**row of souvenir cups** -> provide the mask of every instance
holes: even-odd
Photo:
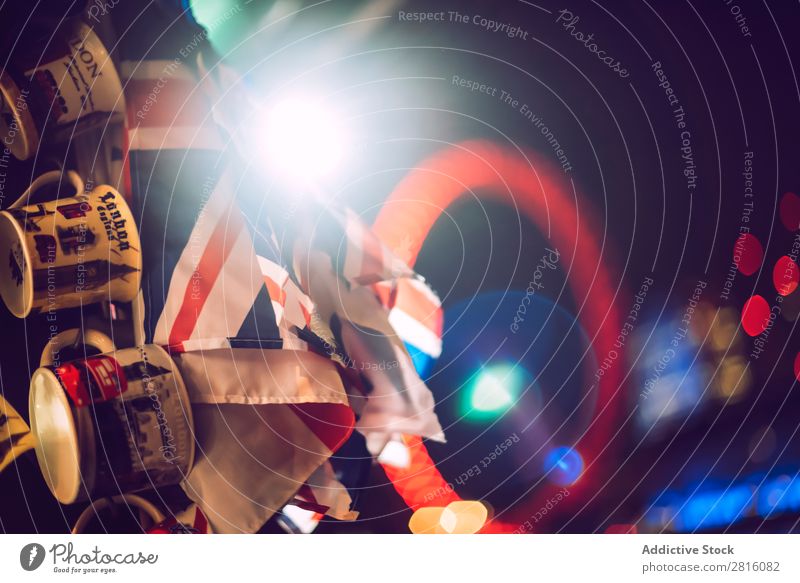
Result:
[[[183,381],[170,356],[159,346],[147,345],[117,350],[109,337],[95,330],[67,330],[48,341],[38,368],[31,377],[29,398],[31,429],[37,439],[36,454],[45,480],[55,497],[64,504],[110,495],[180,483],[192,468],[195,447],[191,410]],[[0,294],[9,310],[18,317],[105,301],[133,301],[139,292],[141,273],[140,241],[135,219],[120,192],[105,184],[87,191],[78,173],[54,171],[38,177],[17,201],[0,212]],[[75,18],[61,25],[54,35],[46,29],[23,40],[31,46],[19,46],[0,73],[0,140],[5,149],[21,161],[33,157],[45,143],[67,141],[80,133],[122,120],[126,108],[119,75],[105,46],[89,26]],[[70,345],[86,357],[60,362],[57,354]],[[47,188],[56,195],[37,201]]]

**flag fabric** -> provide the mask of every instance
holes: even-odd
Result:
[[[420,376],[425,376],[431,369],[434,361],[440,357],[442,349],[443,317],[441,301],[434,291],[421,279],[404,278],[393,282],[381,282],[372,286],[383,306],[389,310],[389,321],[393,328],[404,343]]]
[[[298,507],[315,512],[321,516],[326,515],[341,520],[355,520],[358,516],[358,512],[351,510],[352,500],[348,491],[338,479],[330,461],[326,461],[312,474],[304,485],[297,491],[291,504]]]
[[[391,311],[381,304],[371,285],[416,276],[354,213],[309,202],[309,212],[326,213],[326,232],[307,233],[303,209],[290,221],[300,223],[290,243],[292,250],[278,249],[270,220],[253,207],[248,185],[241,183],[237,155],[248,155],[234,117],[245,105],[236,77],[208,49],[204,31],[191,20],[164,9],[181,10],[176,4],[158,2],[143,9],[122,4],[111,14],[120,35],[119,47],[127,113],[124,186],[140,230],[143,262],[140,337],[167,347],[182,373],[192,402],[198,449],[197,462],[182,487],[198,506],[214,532],[253,532],[289,501],[315,506],[334,517],[352,517],[348,492],[327,462],[357,426],[375,456],[398,431],[443,441],[431,394],[414,369],[413,361],[389,319]],[[170,34],[153,38],[153,20],[170,21]],[[429,337],[418,341],[422,350],[437,352]],[[283,256],[294,258],[289,266]]]
[[[301,283],[313,299],[322,318],[328,321],[347,357],[347,366],[364,378],[368,387],[356,426],[357,430],[365,436],[368,450],[377,457],[395,433],[407,433],[444,442],[444,436],[434,409],[433,395],[415,370],[411,357],[389,321],[389,313],[381,304],[371,287],[350,286],[343,282],[336,271],[331,257],[323,251],[309,247],[303,241],[314,241],[310,236],[298,240],[295,250],[295,270]]]
[[[278,521],[285,530],[293,534],[310,534],[316,529],[320,522],[325,516],[315,511],[305,509],[293,504],[287,504],[281,511]]]
[[[325,227],[317,232],[317,243],[334,261],[334,268],[344,281],[353,286],[367,286],[380,282],[415,277],[414,272],[398,257],[388,249],[352,209],[339,210],[332,207],[323,208]],[[331,229],[335,224],[340,229]]]
[[[186,509],[170,516],[147,531],[148,534],[209,534],[213,533],[207,519],[200,508],[195,504],[190,504]]]
[[[352,414],[348,407],[312,403],[301,406],[252,405],[248,406],[223,404],[214,406],[201,406],[192,408],[197,429],[198,451],[202,453],[184,485],[184,490],[202,509],[214,531],[222,533],[255,532],[287,502],[320,465],[326,461],[352,427]],[[325,439],[337,426],[343,429],[332,439]],[[337,410],[342,418],[337,424],[330,409]]]
[[[270,242],[268,220],[253,224],[247,215],[233,158],[211,114],[213,105],[199,88],[196,53],[188,52],[186,40],[204,32],[193,24],[178,20],[173,33],[153,40],[147,15],[130,15],[132,8],[120,5],[113,15],[127,27],[120,41],[121,67],[127,108],[125,153],[126,191],[141,234],[143,262],[141,333],[144,341],[164,345],[173,356],[186,383],[192,404],[198,450],[195,464],[182,487],[198,506],[214,532],[253,532],[280,509],[351,433],[354,420],[335,361],[310,349],[322,343],[309,328],[313,303],[290,278]],[[165,18],[158,7],[144,10],[154,18]]]
[[[0,394],[0,473],[20,456],[34,447],[35,440],[27,424],[11,405]]]
[[[126,101],[129,150],[141,151],[178,150],[190,148],[217,151],[222,151],[225,146],[222,135],[210,115],[205,95],[197,90],[196,76],[189,65],[175,59],[148,59],[144,60],[126,60],[121,63],[120,75],[123,80]]]
[[[398,433],[417,435],[444,443],[444,434],[434,411],[434,400],[431,392],[419,376],[405,347],[394,338],[388,336],[380,337],[371,329],[354,325],[350,322],[343,321],[341,327],[343,343],[356,366],[362,369],[371,386],[363,411],[355,427],[366,437],[368,450],[374,455],[379,455],[387,443]]]
[[[443,441],[444,436],[434,411],[432,394],[416,372],[414,360],[404,344],[404,337],[411,339],[410,345],[435,359],[441,351],[441,311],[439,299],[410,268],[378,238],[356,213],[349,209],[340,210],[311,196],[293,218],[300,224],[293,227],[291,241],[292,270],[303,291],[312,299],[325,326],[333,329],[336,347],[343,353],[348,372],[362,376],[369,387],[368,394],[359,392],[357,383],[349,385],[350,402],[359,417],[355,427],[367,438],[367,447],[376,456],[396,432],[403,432]],[[241,153],[251,151],[242,142],[247,139],[249,129],[233,117],[231,113],[248,107],[239,92],[230,89],[237,84],[231,72],[221,63],[204,71],[203,89],[215,106],[214,117],[221,122]],[[399,336],[388,319],[392,312],[379,302],[371,286],[381,282],[402,285],[402,302],[393,314],[405,336]]]
[[[308,534],[314,531],[320,522],[326,516],[339,520],[352,521],[357,519],[359,513],[352,509],[353,501],[347,488],[339,479],[330,460],[319,467],[309,479],[295,494],[294,499],[281,510],[283,526],[293,532]]]
[[[272,303],[273,310],[281,338],[285,348],[307,348],[307,344],[298,337],[291,329],[310,330],[311,319],[314,308],[313,303],[290,277],[289,272],[278,261],[274,254],[272,258],[261,256],[256,257]]]

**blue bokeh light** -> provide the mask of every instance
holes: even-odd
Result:
[[[582,456],[575,450],[569,447],[563,446],[552,449],[546,456],[544,464],[544,469],[549,480],[559,486],[570,486],[577,482],[583,472],[584,466],[584,462]]]

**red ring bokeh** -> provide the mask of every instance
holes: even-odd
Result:
[[[593,350],[600,361],[613,350],[621,325],[608,258],[603,260],[604,251],[590,203],[579,199],[572,182],[566,178],[563,171],[540,155],[478,140],[455,144],[427,158],[402,180],[387,199],[372,228],[389,248],[407,250],[406,261],[413,266],[429,232],[442,212],[456,200],[467,194],[506,203],[514,207],[540,229],[558,248],[568,274],[568,284],[578,307],[578,318],[591,340]],[[585,470],[578,482],[570,487],[570,496],[559,503],[559,512],[568,512],[587,500],[588,496],[604,484],[613,465],[618,424],[623,407],[623,395],[620,385],[621,373],[622,355],[600,380],[593,421],[576,448],[585,460]],[[412,461],[406,469],[383,465],[389,479],[409,507],[442,506],[460,498],[437,469],[422,440],[415,436],[403,436]],[[481,532],[510,532],[529,519],[560,491],[560,487],[546,483],[513,509],[507,517],[492,519]]]

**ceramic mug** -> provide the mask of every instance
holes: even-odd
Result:
[[[94,516],[99,514],[100,511],[113,506],[125,506],[130,511],[131,507],[139,510],[139,514],[140,520],[144,523],[145,517],[149,519],[150,525],[148,528],[153,528],[165,520],[164,514],[153,504],[147,500],[134,494],[123,494],[109,498],[103,498],[92,502],[81,514],[75,524],[71,532],[73,534],[81,534],[86,531],[88,525]],[[142,532],[146,531],[146,527],[142,527]]]
[[[65,141],[84,131],[102,126],[112,121],[121,121],[124,115],[125,105],[120,78],[106,48],[91,28],[81,21],[72,19],[68,21],[53,34],[29,35],[30,40],[23,40],[24,46],[17,46],[15,56],[0,74],[0,141],[19,159],[27,159],[37,151],[42,140]]]
[[[195,446],[192,414],[187,392],[179,371],[167,353],[156,344],[116,350],[111,339],[97,331],[72,329],[59,334],[49,341],[42,354],[41,366],[33,374],[30,385],[29,406],[32,433],[36,438],[36,455],[46,483],[57,500],[63,504],[178,484],[185,479],[193,465]],[[57,365],[53,362],[53,345],[90,345],[102,353]]]
[[[122,195],[111,186],[101,185],[86,194],[81,180],[75,172],[51,171],[37,178],[23,195],[9,208],[0,212],[0,294],[10,311],[18,317],[25,317],[33,311],[53,313],[57,310],[106,300],[131,301],[137,296],[141,278],[140,240],[133,215]],[[22,205],[46,185],[63,182],[64,175],[75,190],[75,194],[40,203]]]

